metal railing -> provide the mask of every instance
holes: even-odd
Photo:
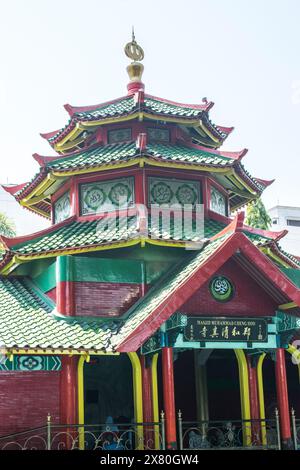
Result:
[[[166,450],[165,423],[164,412],[161,412],[160,422],[147,422],[117,423],[109,424],[105,423],[97,424],[59,424],[53,423],[49,414],[45,425],[0,437],[0,450],[125,450]],[[235,450],[281,449],[281,439],[278,410],[276,408],[274,419],[252,420],[242,420],[184,421],[181,411],[178,412],[177,429],[179,450],[214,450],[221,449]],[[291,409],[291,427],[294,450],[300,450],[300,419],[295,418],[295,410]]]
[[[297,419],[295,415],[295,411],[292,407],[291,412],[291,418],[292,430],[292,434],[294,449],[296,450],[300,450],[300,419]]]
[[[274,419],[254,420],[230,420],[188,422],[183,420],[181,411],[178,412],[178,442],[180,450],[194,449],[197,450],[213,450],[256,449],[281,449],[281,445],[279,419],[278,411],[276,411]]]
[[[17,433],[0,437],[0,450],[125,450],[163,450],[166,448],[165,441],[165,425],[164,414],[162,411],[160,422],[135,423],[91,424],[71,424],[65,425],[52,423],[50,414],[48,416],[46,425]]]

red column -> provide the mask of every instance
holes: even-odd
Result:
[[[276,383],[277,399],[279,411],[280,427],[281,434],[282,448],[287,449],[292,448],[291,429],[290,417],[289,412],[289,406],[288,393],[286,372],[285,357],[284,348],[278,348],[276,352],[276,366],[275,364]]]
[[[68,357],[70,356],[62,356],[62,369],[60,375],[60,423],[68,425],[77,423],[77,356]],[[76,430],[71,428],[67,428],[62,431],[69,433],[75,437],[76,437]],[[72,438],[66,439],[66,444],[67,448],[70,448],[72,444]]]
[[[254,421],[260,419],[259,397],[258,393],[257,370],[257,366],[255,358],[250,356],[247,356],[248,369],[249,385],[250,403],[251,419],[254,420],[251,425],[252,433],[252,441],[254,445],[259,445],[261,442],[261,436],[260,431],[261,427],[259,421]]]
[[[149,364],[147,364],[147,359],[145,356],[141,356],[142,380],[143,404],[143,419],[144,423],[149,423],[153,422],[153,415],[152,392],[152,383],[151,368]],[[153,425],[148,426],[144,426],[145,448],[152,449],[154,448],[154,432]]]
[[[166,444],[168,449],[176,449],[177,446],[176,441],[176,423],[175,406],[174,383],[173,356],[173,351],[171,347],[163,347],[162,350],[162,364],[163,386],[164,407],[165,411],[166,427]]]
[[[57,301],[57,311],[63,315],[72,316],[74,315],[74,283],[69,281],[65,281],[63,282],[58,282],[57,285],[56,295]]]
[[[153,417],[152,394],[152,387],[151,366],[147,367],[146,359],[143,355],[141,358],[142,374],[142,378],[143,400],[143,416],[144,422],[153,422]]]
[[[56,299],[57,299],[56,303],[57,311],[62,314],[68,316],[73,316],[75,311],[74,300],[74,283],[72,280],[72,256],[58,256],[56,262]]]

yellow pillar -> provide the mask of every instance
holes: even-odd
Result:
[[[241,349],[235,349],[234,351],[238,362],[239,376],[240,392],[241,406],[241,410],[242,420],[250,421],[243,426],[243,445],[247,446],[251,445],[251,422],[250,401],[249,388],[248,371],[248,367],[246,357],[244,351]]]
[[[265,416],[265,409],[264,394],[263,375],[262,368],[264,359],[266,355],[265,353],[262,353],[259,358],[257,365],[257,381],[258,387],[259,407],[260,411],[261,427],[262,445],[266,445],[267,443],[266,429]]]
[[[154,423],[159,422],[159,413],[158,392],[158,388],[157,369],[158,357],[159,357],[158,353],[157,353],[153,355],[151,364],[152,392],[153,417],[153,421],[156,422]],[[159,426],[154,426],[154,437],[155,449],[158,450],[160,449],[160,439]]]
[[[78,362],[77,371],[77,376],[78,398],[78,423],[83,426],[79,426],[79,449],[83,451],[85,446],[84,431],[84,375],[84,365],[85,361],[89,363],[90,357],[86,355],[81,355]]]
[[[300,382],[300,353],[299,349],[298,349],[294,346],[290,344],[289,345],[287,349],[287,353],[288,352],[292,355],[294,359],[296,364],[297,364],[298,370],[299,384]]]
[[[128,355],[131,362],[132,367],[133,379],[133,387],[134,407],[135,423],[143,423],[143,405],[142,382],[142,377],[141,366],[139,357],[136,352],[129,352]],[[136,427],[138,445],[137,446],[137,450],[143,450],[144,446],[143,427],[142,425]]]

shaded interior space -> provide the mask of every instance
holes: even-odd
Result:
[[[132,369],[130,360],[126,354],[121,354],[120,356],[96,357],[91,358],[90,363],[86,363],[84,367],[84,383],[85,405],[85,424],[94,424],[110,422],[112,417],[114,423],[128,423],[134,420],[133,393],[133,386]]]
[[[234,351],[230,350],[214,350],[202,366],[202,374],[196,372],[196,364],[199,364],[196,359],[196,354],[200,352],[200,356],[203,351],[192,351],[178,352],[174,357],[174,380],[176,413],[181,409],[183,421],[210,420],[241,420],[241,410],[239,381],[238,364]],[[163,410],[163,390],[161,356],[158,362],[158,369],[159,409]],[[202,387],[206,389],[200,398],[196,395]]]
[[[184,421],[188,421],[197,419],[197,411],[196,392],[195,379],[194,356],[194,351],[188,351],[174,352],[174,387],[175,401],[176,419],[177,421],[179,409],[182,413],[182,417]],[[158,367],[157,371],[158,377],[158,393],[159,409],[164,411],[163,390],[162,358],[163,357],[159,353],[158,362]]]
[[[292,359],[292,355],[286,352],[285,354],[286,362],[287,384],[288,384],[289,406],[295,410],[296,418],[300,419],[300,392],[299,373],[299,369],[298,365],[293,363]]]
[[[267,354],[263,363],[263,378],[264,390],[265,408],[266,418],[275,418],[275,408],[278,407],[276,391],[275,360],[274,362],[271,354]],[[292,355],[286,352],[285,355],[286,370],[289,401],[289,409],[294,408],[296,415],[296,417],[300,419],[300,394],[299,371],[298,365],[294,364],[292,361]]]
[[[240,393],[239,380],[238,363],[235,354],[233,350],[225,350],[215,349],[210,356],[206,364],[207,372],[208,401],[209,415],[209,420],[241,420],[241,412]]]
[[[174,365],[174,377],[175,399],[175,403],[176,411],[181,410],[182,414],[182,419],[185,421],[192,421],[197,419],[197,408],[196,391],[195,374],[194,351],[190,350],[191,351],[180,352],[173,356],[175,357]]]
[[[271,354],[267,354],[264,360],[262,369],[263,377],[264,394],[265,406],[265,415],[267,419],[275,419],[275,409],[277,407],[276,383],[275,370],[275,362]]]

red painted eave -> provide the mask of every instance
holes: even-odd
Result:
[[[83,149],[79,149],[71,152],[58,155],[50,156],[43,156],[37,153],[33,154],[33,158],[38,162],[41,167],[43,167],[47,165],[47,163],[57,161],[55,160],[60,160],[65,158],[75,156],[85,151],[89,151],[93,149],[102,146],[99,144],[94,144],[91,146],[87,147]]]
[[[58,129],[58,130],[46,133],[40,133],[40,136],[45,139],[47,140],[53,137],[58,133],[62,131],[64,129]]]
[[[234,219],[230,220],[232,221],[218,233],[211,238],[212,241],[217,239],[225,235],[230,233],[234,233],[238,231],[242,231],[243,227],[243,222],[245,217],[245,213],[243,211],[239,212],[238,212]]]
[[[255,177],[256,182],[257,181],[261,184],[266,187],[270,186],[275,180],[276,179],[268,180],[262,179]]]
[[[212,239],[213,240],[222,236],[229,232],[237,232],[237,231],[250,233],[256,235],[264,237],[273,241],[278,241],[285,236],[288,232],[288,230],[283,230],[278,232],[274,231],[265,230],[251,227],[244,224],[245,214],[243,211],[237,212],[237,214],[222,231],[215,235]]]
[[[5,191],[12,195],[14,195],[19,191],[23,189],[28,183],[26,182],[18,185],[1,185]]]
[[[184,107],[193,109],[201,111],[208,111],[214,106],[214,102],[211,101],[203,102],[203,104],[190,104],[177,102],[173,101],[163,98],[155,96],[149,94],[145,94],[145,98],[147,98],[163,102],[167,104],[174,105],[180,107]]]
[[[207,153],[211,153],[215,155],[218,155],[222,157],[229,158],[236,160],[240,160],[247,154],[248,150],[248,149],[245,148],[239,151],[227,151],[217,150],[206,147],[200,145],[189,143],[185,143],[184,145],[188,147],[194,148],[198,150],[204,151]]]
[[[11,238],[3,236],[0,238],[5,245],[8,249],[12,248],[17,245],[49,234],[55,231],[64,226],[66,226],[70,224],[76,220],[76,216],[75,215],[59,223],[37,232],[23,236],[15,237]]]
[[[64,107],[70,116],[71,117],[76,113],[89,112],[94,111],[105,106],[116,103],[117,102],[125,99],[129,97],[126,95],[121,97],[95,105],[79,106],[73,106],[69,104],[65,104]]]
[[[264,273],[266,278],[270,282],[291,301],[300,306],[300,291],[280,270],[271,260],[265,255],[242,233],[234,233],[224,241],[190,277],[174,291],[167,295],[162,303],[154,309],[154,310],[116,349],[120,352],[136,351],[148,338],[156,332],[158,328],[190,298],[228,259],[238,252],[250,261],[252,266],[255,266],[260,272]]]
[[[227,137],[232,133],[235,128],[233,127],[228,127],[217,125],[215,126],[222,132],[226,134],[226,138]]]
[[[288,232],[288,230],[284,230],[276,232],[277,231],[272,231],[254,228],[246,225],[244,225],[243,228],[244,231],[257,235],[268,238],[274,241],[278,241],[284,237]]]
[[[45,167],[49,162],[54,161],[62,157],[60,156],[55,156],[49,157],[40,155],[36,153],[32,155],[34,159],[40,166],[41,167]]]

